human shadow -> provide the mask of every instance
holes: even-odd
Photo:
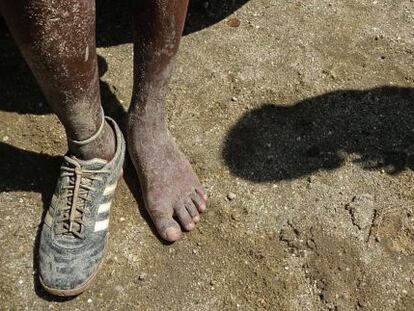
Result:
[[[118,0],[115,5],[114,2],[109,0],[101,0],[96,2],[97,22],[97,43],[98,47],[104,47],[117,45],[132,42],[132,22],[129,15],[130,11],[130,0]],[[196,32],[221,21],[248,2],[250,0],[190,0],[184,33],[186,35]]]
[[[345,161],[351,161],[360,165],[365,169],[374,170],[383,169],[390,174],[397,174],[406,169],[414,169],[414,89],[398,87],[385,86],[366,90],[340,90],[303,100],[291,106],[282,105],[275,103],[267,103],[259,108],[246,112],[229,131],[223,143],[222,156],[232,174],[257,183],[289,180],[306,176],[321,170],[333,170],[343,165]]]

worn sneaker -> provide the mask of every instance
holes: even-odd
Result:
[[[49,293],[60,296],[72,296],[80,294],[88,288],[101,265],[108,236],[109,213],[111,202],[118,180],[121,176],[125,153],[125,141],[121,132],[115,121],[107,117],[106,119],[113,129],[116,137],[116,152],[114,157],[110,162],[100,159],[96,159],[85,161],[80,160],[72,156],[65,156],[61,169],[61,173],[48,211],[45,217],[40,239],[39,254],[39,270],[40,282]]]

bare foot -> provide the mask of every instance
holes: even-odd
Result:
[[[200,220],[200,215],[206,208],[207,196],[189,162],[177,146],[164,125],[158,126],[152,122],[147,121],[130,117],[128,133],[128,150],[139,177],[146,208],[149,213],[160,236],[164,239],[172,242],[180,239],[182,232],[180,226],[190,232]]]

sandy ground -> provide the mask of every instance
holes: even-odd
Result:
[[[50,111],[3,24],[0,36],[0,310],[357,310],[413,310],[414,298],[414,92],[414,2],[409,0],[324,0],[302,1],[265,0],[235,1],[194,1],[168,96],[168,111],[170,129],[198,172],[210,195],[209,210],[196,230],[177,243],[166,246],[155,237],[143,211],[135,176],[130,168],[116,195],[110,226],[111,235],[107,257],[94,286],[81,296],[70,300],[57,300],[41,290],[36,279],[36,248],[38,228],[54,186],[61,156],[66,150],[64,133],[56,117]],[[107,113],[121,119],[131,94],[132,48],[124,3],[114,10],[101,0],[98,9],[98,40],[103,100]]]

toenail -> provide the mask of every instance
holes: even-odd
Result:
[[[167,228],[165,232],[166,238],[171,241],[174,241],[178,239],[180,235],[180,232],[175,228],[169,227],[171,228]]]
[[[186,226],[187,228],[187,230],[191,230],[195,228],[195,224],[194,223],[190,223]]]
[[[199,216],[195,216],[193,219],[193,221],[197,223],[198,222],[200,221],[200,217]]]

